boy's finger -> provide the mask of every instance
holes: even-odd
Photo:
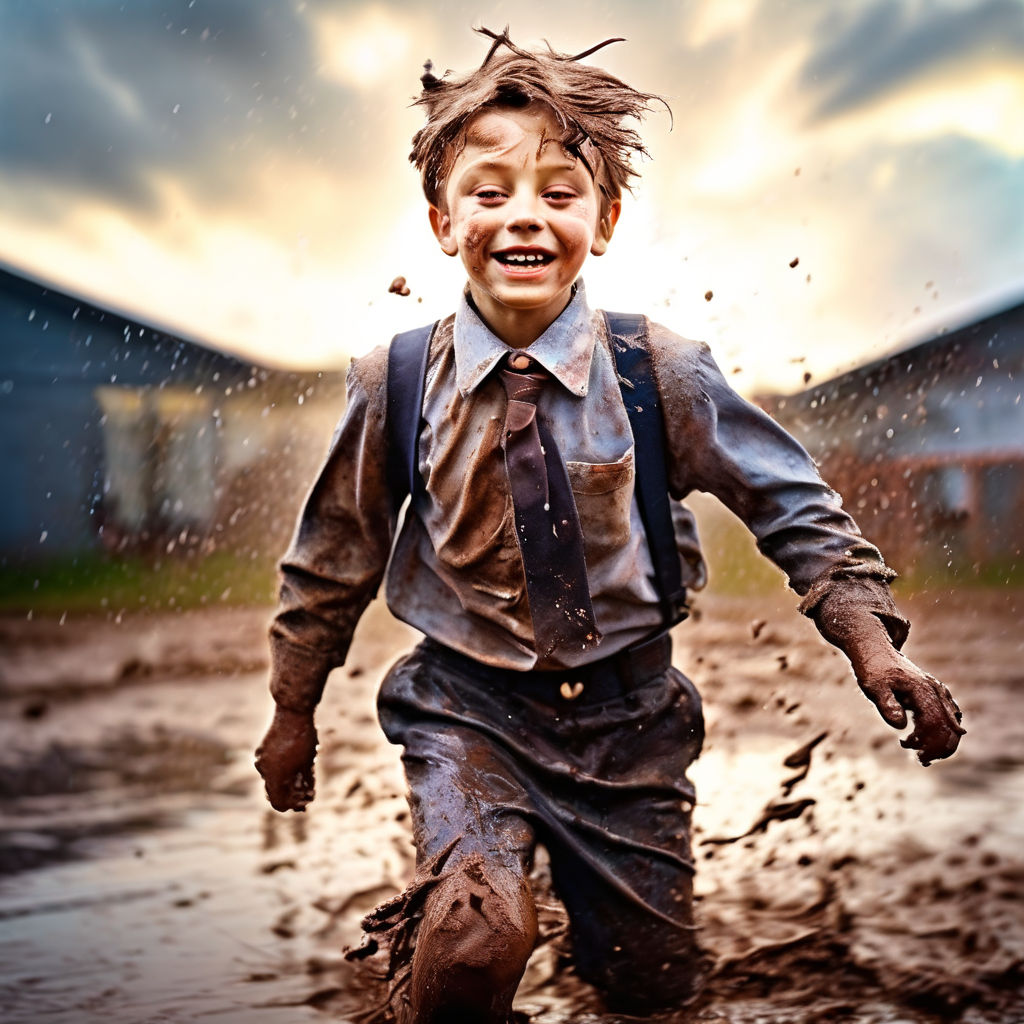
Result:
[[[929,689],[915,702],[915,719],[920,719],[926,730],[937,736],[941,735],[944,739],[943,747],[952,742],[954,750],[959,736],[966,732],[961,724],[962,713],[946,687],[933,677],[928,676]]]
[[[874,689],[865,689],[865,693],[875,705],[880,715],[887,724],[896,729],[903,729],[907,724],[907,716],[906,711],[888,687]]]

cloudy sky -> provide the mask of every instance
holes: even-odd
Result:
[[[514,39],[576,53],[611,35],[629,39],[591,58],[636,86],[666,96],[675,116],[655,112],[643,128],[651,153],[607,255],[584,270],[595,305],[646,312],[681,332],[708,341],[741,388],[799,389],[805,369],[820,377],[1024,296],[1024,0],[602,0],[598,3],[478,2],[406,0],[372,3],[318,0],[0,0],[0,262],[166,327],[272,365],[334,367],[401,330],[450,311],[463,279],[458,265],[437,250],[407,150],[422,115],[409,107],[424,60],[458,71],[480,62],[487,46],[471,26],[510,27]],[[388,295],[388,283],[399,273],[409,279],[410,297]]]

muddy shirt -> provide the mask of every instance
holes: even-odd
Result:
[[[329,669],[343,663],[357,620],[387,572],[386,600],[396,616],[447,646],[488,664],[518,670],[566,667],[611,654],[657,630],[662,621],[650,555],[634,492],[633,441],[603,317],[588,307],[582,283],[565,311],[528,349],[553,378],[537,405],[565,459],[581,521],[593,606],[603,641],[595,651],[562,650],[541,663],[533,651],[531,622],[500,441],[506,398],[494,367],[510,349],[493,334],[464,298],[456,314],[441,322],[430,347],[418,457],[424,487],[407,510],[392,554],[394,522],[386,468],[386,348],[380,348],[351,366],[347,409],[299,521],[294,541],[283,561],[280,606],[271,628],[272,692],[280,704],[302,710],[316,705]],[[665,417],[670,491],[679,499],[696,489],[714,494],[752,529],[761,551],[784,570],[809,614],[832,585],[855,586],[895,636],[906,629],[883,584],[893,575],[821,478],[806,451],[777,424],[730,389],[705,345],[684,339],[652,322],[648,341]]]

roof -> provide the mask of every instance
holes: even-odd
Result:
[[[839,395],[849,386],[871,378],[877,385],[899,370],[908,370],[914,366],[935,370],[940,363],[944,369],[953,367],[960,352],[967,356],[981,343],[985,343],[986,361],[1009,349],[1024,351],[1024,296],[1011,293],[1012,299],[1004,293],[1000,301],[983,301],[970,307],[976,312],[986,310],[982,316],[968,320],[953,330],[941,327],[917,341],[802,390],[788,395],[773,394],[758,396],[758,403],[766,407],[774,407],[782,398],[789,407],[799,407],[824,394]],[[1007,321],[1020,323],[1020,332],[1006,332],[1000,330]],[[962,362],[977,362],[968,358]]]

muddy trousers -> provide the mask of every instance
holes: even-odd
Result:
[[[665,634],[581,671],[524,673],[490,668],[427,639],[391,670],[382,685],[378,705],[381,723],[390,741],[402,744],[417,853],[417,886],[428,887],[412,960],[407,1021],[424,1024],[452,1021],[504,1024],[538,933],[529,877],[536,843],[543,843],[549,854],[553,884],[568,913],[573,961],[578,975],[602,991],[610,1009],[637,1012],[683,1005],[698,986],[700,958],[693,930],[690,827],[694,793],[685,773],[704,741],[700,699],[692,683],[670,665],[671,643]]]

